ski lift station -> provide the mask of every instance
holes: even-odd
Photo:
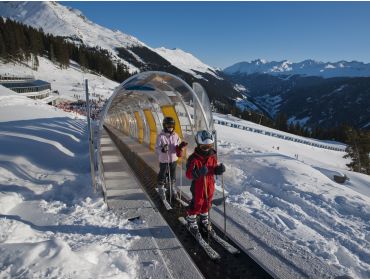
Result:
[[[162,130],[162,120],[169,115],[176,121],[175,130],[182,140],[188,142],[183,158],[177,161],[176,189],[183,203],[191,201],[190,181],[185,177],[185,168],[186,158],[193,152],[195,145],[195,132],[205,129],[213,133],[217,140],[209,99],[201,84],[195,83],[191,86],[179,78],[169,73],[152,71],[140,73],[128,79],[118,86],[106,104],[101,116],[95,144],[96,150],[93,162],[93,183],[96,189],[102,190],[106,202],[110,210],[118,212],[122,218],[134,221],[141,227],[142,236],[131,248],[139,258],[142,265],[139,278],[308,278],[331,278],[339,276],[334,268],[326,267],[320,260],[312,258],[307,252],[297,252],[289,240],[279,235],[275,236],[262,224],[252,218],[246,223],[245,217],[241,217],[237,207],[225,201],[221,187],[215,192],[210,219],[217,233],[241,252],[235,256],[211,238],[208,243],[219,254],[222,264],[210,259],[201,247],[177,219],[186,213],[186,204],[168,199],[173,207],[171,211],[166,210],[156,191],[157,177],[159,166],[155,150],[156,137]],[[274,246],[288,250],[292,250],[292,254],[279,254],[278,250],[270,249]],[[254,227],[254,232],[259,232],[259,236],[252,235],[248,229]]]

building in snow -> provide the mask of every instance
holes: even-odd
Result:
[[[4,76],[0,75],[0,85],[1,85],[19,94],[19,95],[26,96],[32,99],[37,99],[47,104],[54,105],[58,97],[53,95],[51,91],[51,83],[41,80],[37,80],[32,76],[17,77],[15,76]]]

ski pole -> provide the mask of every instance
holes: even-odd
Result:
[[[178,188],[179,193],[180,205],[181,205],[179,209],[178,207],[179,212],[178,210],[178,215],[182,214],[180,212],[180,211],[182,207],[185,208],[185,206],[181,203],[182,199],[182,191],[181,189],[183,185],[181,184],[183,184],[182,179],[183,173],[182,175],[183,171],[183,160],[181,157],[180,161],[181,159],[180,168],[180,186]]]
[[[211,228],[210,217],[210,212],[212,204],[210,207],[209,206],[209,200],[207,186],[206,175],[204,175],[204,189],[206,200],[208,210],[208,220],[207,237],[208,240],[207,240],[209,243],[209,236]]]
[[[181,201],[182,198],[182,193],[181,188],[183,186],[182,183],[183,163],[183,159],[181,159],[180,174],[180,186],[181,186],[179,189],[180,194],[179,195]]]
[[[222,173],[221,175],[222,187],[223,197],[224,219],[224,238],[226,235],[226,200],[225,196],[224,181],[224,177]]]
[[[167,162],[168,172],[169,185],[170,193],[170,205],[172,202],[172,186],[171,177],[170,166],[170,162],[169,151],[167,151],[167,155],[168,163]]]

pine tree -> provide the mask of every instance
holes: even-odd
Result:
[[[86,53],[81,49],[83,48],[79,48],[78,51],[78,60],[77,60],[83,70],[86,70],[84,69],[88,68],[88,63]]]
[[[6,58],[6,48],[4,40],[4,39],[1,31],[0,33],[0,57],[5,58]]]
[[[275,120],[275,127],[279,130],[283,131],[287,131],[288,129],[288,119],[286,114],[282,112],[279,112]]]
[[[32,69],[36,71],[37,71],[37,70],[39,66],[39,61],[37,55],[33,54],[32,57]]]
[[[54,62],[56,61],[55,56],[53,43],[50,43],[49,48],[49,54],[48,52],[49,56],[49,61],[50,59],[53,63]]]
[[[352,162],[346,165],[349,167],[354,171],[359,172],[361,172],[362,167],[361,164],[361,160],[359,148],[358,143],[359,145],[359,135],[357,130],[351,127],[348,127],[346,131],[346,138],[348,146],[346,150],[348,154],[344,157],[346,158],[350,157],[352,160]]]

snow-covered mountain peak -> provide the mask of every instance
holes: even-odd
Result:
[[[153,49],[134,37],[117,30],[111,30],[94,23],[84,16],[80,10],[64,6],[56,2],[0,2],[0,16],[12,19],[37,28],[41,28],[47,33],[67,37],[74,41],[78,44],[81,41],[88,46],[93,47],[97,46],[110,52],[116,61],[120,61],[127,65],[130,71],[141,71],[137,67],[125,60],[119,57],[116,48],[126,48],[141,64],[146,62],[130,51],[130,48],[137,47],[145,47],[157,53],[167,60],[176,67],[195,76],[195,77],[205,79],[197,72],[206,73],[212,75],[218,79],[223,79],[217,73],[216,69],[205,64],[191,54],[180,49],[176,48],[171,50],[164,48]]]
[[[93,46],[100,46],[107,49],[113,49],[121,46],[146,45],[134,37],[120,32],[115,32],[109,29],[96,24],[86,18],[81,11],[72,8],[66,7],[56,2],[0,2],[0,7],[1,15],[37,28],[42,28],[45,32],[62,36],[76,36],[82,40],[86,45]]]
[[[145,44],[134,37],[123,33],[119,31],[113,31],[94,23],[85,17],[80,10],[66,7],[56,2],[0,2],[0,15],[37,28],[42,28],[47,33],[60,36],[68,37],[77,42],[80,40],[88,46],[93,47],[97,46],[110,52],[115,55],[115,48],[120,47],[145,46]],[[124,61],[131,71],[137,71],[137,68]],[[116,55],[115,60],[120,60]]]
[[[250,63],[253,63],[257,65],[269,63],[268,62],[267,60],[258,58],[258,59],[255,60]]]
[[[257,59],[250,62],[240,62],[224,69],[225,74],[248,74],[261,73],[273,75],[291,75],[320,76],[327,78],[334,77],[366,77],[370,76],[370,63],[366,64],[362,62],[354,61],[346,62],[348,61],[328,62],[317,61],[310,59],[295,63],[288,60],[278,61],[273,61],[269,62],[261,59]]]
[[[208,73],[219,79],[223,79],[216,74],[216,69],[205,64],[197,58],[190,53],[186,52],[183,50],[177,48],[169,49],[163,47],[159,47],[161,48],[151,49],[156,52],[178,68],[185,72],[190,73],[195,76],[199,76],[197,72]]]

